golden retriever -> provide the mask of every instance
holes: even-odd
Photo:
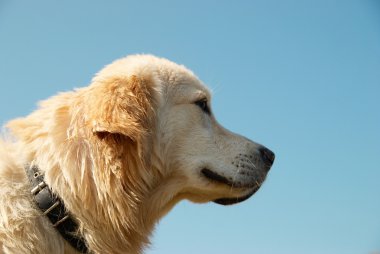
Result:
[[[43,176],[48,189],[62,200],[67,211],[78,226],[73,235],[82,237],[89,253],[141,253],[149,243],[148,239],[157,221],[181,200],[186,199],[199,203],[212,201],[225,205],[240,202],[250,197],[262,184],[274,160],[274,154],[265,147],[227,130],[218,124],[210,108],[210,93],[196,76],[183,66],[149,55],[134,55],[116,61],[107,66],[96,75],[89,86],[70,92],[61,93],[42,102],[37,110],[26,117],[13,120],[7,124],[10,134],[0,142],[0,253],[79,253],[60,234],[36,205],[31,192],[32,187],[25,171],[29,165],[36,166]]]

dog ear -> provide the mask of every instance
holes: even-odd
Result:
[[[101,79],[95,79],[95,81],[91,86],[88,95],[88,100],[86,114],[93,133],[101,139],[111,134],[121,134],[136,142],[146,136],[152,127],[154,115],[153,88],[150,80],[137,77],[136,75],[129,77],[117,77]]]

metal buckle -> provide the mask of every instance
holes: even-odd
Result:
[[[69,218],[69,215],[64,216],[61,220],[60,220],[56,222],[53,226],[54,227],[56,227],[63,222]]]
[[[43,214],[46,215],[59,205],[61,203],[58,201],[56,201],[53,205],[46,210],[45,210]]]
[[[45,182],[41,181],[43,182],[41,182],[31,190],[31,192],[34,196],[35,195],[45,188],[47,186]]]

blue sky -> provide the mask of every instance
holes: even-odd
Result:
[[[147,254],[201,253],[320,254],[370,254],[380,250],[380,4],[377,0],[313,0],[191,1],[25,1],[0,0],[0,123],[28,114],[35,108],[36,102],[59,92],[87,85],[98,70],[116,58],[135,53],[150,53],[171,59],[192,69],[213,91],[213,109],[219,121],[227,128],[264,144],[277,153],[276,161],[263,188],[248,201],[235,206],[225,207],[212,204],[198,205],[184,201],[159,223]]]

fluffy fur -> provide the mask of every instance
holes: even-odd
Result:
[[[89,86],[70,92],[62,93],[41,103],[39,108],[27,117],[10,121],[7,125],[13,137],[11,141],[0,141],[0,253],[77,253],[55,230],[50,223],[34,205],[24,167],[28,164],[35,164],[44,172],[47,185],[63,199],[67,208],[80,225],[79,234],[83,235],[92,253],[141,253],[157,221],[169,211],[178,201],[185,199],[200,202],[248,196],[261,185],[268,169],[257,150],[262,146],[226,130],[217,123],[212,114],[205,113],[196,102],[206,100],[209,107],[210,93],[192,72],[167,60],[146,55],[137,55],[121,59],[106,67],[96,75]],[[211,170],[224,180],[202,174],[204,167]]]

